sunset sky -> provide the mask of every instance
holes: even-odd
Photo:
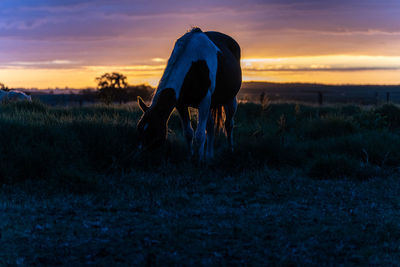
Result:
[[[130,84],[147,83],[156,86],[176,40],[194,25],[205,30],[221,31],[235,38],[242,47],[242,64],[244,80],[283,82],[313,82],[335,84],[400,84],[400,0],[394,0],[291,0],[220,0],[187,1],[174,0],[14,0],[0,0],[0,81],[11,87],[35,87],[39,88],[58,87],[95,87],[95,77],[107,72],[117,71],[126,75]]]

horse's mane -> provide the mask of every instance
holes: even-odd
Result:
[[[182,54],[186,47],[190,38],[196,33],[200,33],[203,31],[198,27],[192,27],[191,29],[176,41],[175,45],[174,50],[168,62],[168,66],[171,62],[171,64],[175,64],[177,60]]]
[[[184,52],[189,40],[193,35],[194,34],[198,33],[202,33],[202,30],[198,27],[193,27],[175,42],[174,48],[172,53],[167,63],[167,67],[166,68],[163,76],[160,81],[159,86],[160,87],[163,83],[163,82],[167,81],[173,68],[175,64],[183,53]]]

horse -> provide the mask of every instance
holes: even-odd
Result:
[[[237,101],[236,96],[241,86],[242,80],[242,73],[240,63],[241,50],[237,42],[231,37],[223,33],[211,31],[203,32],[200,28],[194,27],[176,41],[166,67],[154,95],[150,106],[146,105],[141,97],[138,97],[138,105],[142,109],[143,114],[137,125],[141,147],[156,147],[162,145],[167,140],[167,124],[174,107],[180,115],[184,135],[192,156],[194,152],[201,160],[212,158],[214,154],[213,145],[215,131],[220,129],[224,126],[226,133],[229,147],[233,152],[233,134],[234,118],[237,108]],[[194,132],[191,125],[189,107],[198,109],[198,123],[193,142]],[[225,123],[223,116],[223,110],[225,114]],[[206,140],[207,144],[205,149]]]
[[[11,91],[8,91],[0,90],[0,102],[7,103],[11,102],[24,101],[32,101],[31,96],[28,95],[23,92],[15,90]]]

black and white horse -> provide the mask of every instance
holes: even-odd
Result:
[[[198,28],[194,28],[176,41],[175,45],[150,106],[146,106],[142,99],[138,98],[139,105],[144,113],[137,126],[140,136],[142,145],[146,147],[157,146],[165,142],[167,135],[167,122],[174,108],[178,109],[182,122],[184,134],[191,152],[193,153],[193,146],[200,159],[213,157],[213,140],[216,127],[223,124],[222,109],[225,109],[225,127],[230,148],[233,149],[232,131],[234,122],[233,118],[237,108],[236,96],[241,86],[242,79],[240,63],[240,48],[236,41],[227,35],[217,32],[203,32]],[[193,131],[190,120],[189,107],[197,108],[199,112],[198,117],[198,123],[193,144]],[[206,138],[208,143],[204,154]]]

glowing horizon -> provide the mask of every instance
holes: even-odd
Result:
[[[290,82],[299,82],[333,84],[400,84],[400,57],[338,55],[333,56],[292,57],[280,58],[245,58],[241,60],[243,72],[243,81]],[[127,75],[129,84],[139,84],[144,83],[156,87],[165,67],[166,59],[162,58],[156,58],[148,62],[156,64],[123,66],[82,66],[78,68],[70,68],[65,65],[72,64],[67,60],[56,60],[45,62],[14,62],[5,69],[0,69],[0,76],[7,77],[2,81],[10,87],[19,88],[37,88],[41,89],[50,88],[84,88],[96,86],[95,78],[106,72],[119,72]],[[20,77],[24,77],[24,83],[20,82]],[[36,69],[38,65],[42,66]]]
[[[141,1],[115,0],[111,5],[107,0],[37,1],[22,0],[18,2],[5,0],[0,3],[0,82],[12,88],[84,88],[96,86],[95,78],[107,72],[120,72],[127,76],[130,84],[146,83],[156,87],[175,42],[192,24],[201,27],[204,31],[213,30],[224,32],[236,39],[242,48],[243,81],[296,82],[335,84],[400,84],[400,15],[400,2],[393,0],[384,1],[368,0],[359,3],[355,1],[329,0],[323,2],[312,0],[298,1],[284,0],[248,1],[244,3],[238,0],[204,1],[200,7],[196,1],[189,0],[184,3],[176,0],[162,1],[157,0]]]

